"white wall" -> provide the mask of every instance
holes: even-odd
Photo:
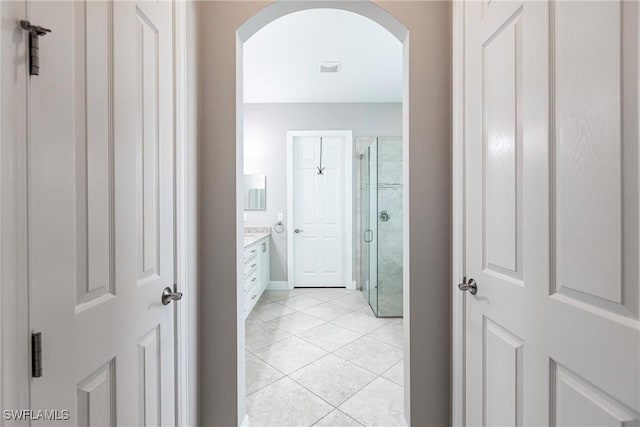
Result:
[[[352,130],[354,138],[358,136],[400,136],[402,132],[402,103],[337,103],[325,104],[308,103],[304,104],[244,104],[244,173],[249,174],[265,174],[267,186],[266,197],[266,211],[246,211],[246,226],[272,227],[277,222],[277,213],[284,213],[286,222],[286,131],[291,130]],[[271,273],[271,281],[287,281],[287,230],[279,234],[272,230]]]

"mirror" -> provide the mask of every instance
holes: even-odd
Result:
[[[266,210],[266,175],[244,175],[244,210]]]

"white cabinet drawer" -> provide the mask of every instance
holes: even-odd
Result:
[[[265,289],[269,285],[270,267],[270,260],[269,256],[270,252],[270,246],[268,238],[253,243],[244,249],[244,273],[243,288],[245,304],[245,314],[247,317],[260,298]]]
[[[245,277],[246,278],[250,276],[255,272],[257,271],[258,265],[258,261],[257,257],[254,258],[245,263],[244,267],[244,271]]]
[[[256,304],[260,294],[256,289],[254,292],[249,293],[245,294],[245,315],[248,315],[255,305]]]
[[[244,253],[244,257],[245,263],[255,258],[260,250],[260,246],[258,245],[253,245],[246,248],[245,247]]]
[[[257,271],[254,271],[250,276],[246,277],[244,284],[244,289],[245,293],[249,292],[249,291],[257,286],[258,278]]]

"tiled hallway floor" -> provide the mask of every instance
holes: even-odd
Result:
[[[355,426],[404,426],[403,407],[403,358],[402,319],[380,319],[375,317],[359,291],[341,289],[319,288],[288,291],[266,291],[246,321],[246,351],[247,411],[251,427],[320,426],[340,427]]]

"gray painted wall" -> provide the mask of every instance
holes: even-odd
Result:
[[[405,334],[405,413],[411,426],[441,426],[450,424],[450,381],[451,233],[451,3],[447,1],[411,1],[395,0],[374,2],[404,25],[408,31],[404,41],[406,82],[402,138],[407,143],[403,161],[410,166],[405,179],[405,232],[404,280]],[[236,79],[238,29],[253,16],[272,3],[267,1],[201,1],[200,6],[200,77],[199,81],[200,109],[199,183],[200,277],[200,424],[204,426],[229,426],[242,424],[244,413],[244,385],[237,380],[244,375],[244,316],[238,313],[237,307],[243,296],[237,285],[241,275],[239,266],[242,224],[238,219],[243,207],[237,199],[236,178],[243,168],[242,149],[236,142],[236,135],[242,135],[242,124],[237,115],[237,96],[242,99],[241,89]],[[280,1],[274,4],[264,13],[249,22],[257,25],[279,16],[280,11],[312,6],[313,2]],[[333,2],[339,8],[362,9],[367,1]],[[385,13],[377,13],[374,19],[386,19]]]
[[[400,136],[402,132],[402,103],[361,103],[323,104],[310,103],[306,104],[244,104],[244,172],[250,174],[265,174],[267,185],[266,211],[246,211],[246,226],[272,227],[277,222],[277,213],[284,213],[286,222],[287,205],[286,200],[286,133],[290,130],[352,130],[354,138],[358,136]],[[271,281],[287,281],[287,231],[277,235],[272,229],[271,248]]]

